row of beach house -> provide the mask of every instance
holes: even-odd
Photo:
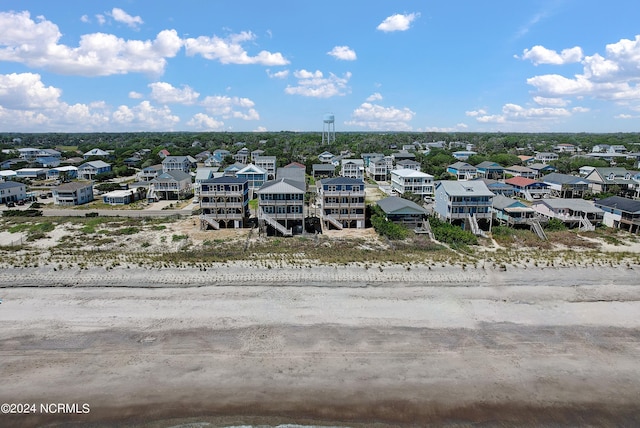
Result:
[[[326,229],[364,228],[366,224],[365,179],[373,180],[389,196],[377,202],[390,220],[400,222],[419,230],[424,226],[427,215],[432,214],[480,234],[491,229],[494,222],[517,226],[524,225],[535,230],[548,219],[555,218],[573,226],[589,229],[601,223],[638,233],[640,226],[640,189],[640,173],[622,168],[585,168],[576,176],[557,173],[548,162],[549,156],[530,159],[528,163],[506,167],[492,162],[483,162],[475,166],[460,160],[446,168],[452,179],[435,181],[433,176],[421,171],[413,153],[403,150],[388,156],[377,153],[364,153],[357,159],[347,152],[336,156],[327,152],[321,153],[308,175],[304,165],[295,162],[279,169],[275,157],[242,149],[233,155],[223,150],[213,152],[201,163],[189,156],[172,156],[167,153],[161,164],[143,168],[138,174],[138,181],[125,189],[102,195],[104,202],[124,205],[144,196],[150,201],[165,199],[181,199],[195,193],[202,227],[215,229],[248,227],[255,221],[272,233],[288,236],[319,226]],[[54,203],[62,205],[82,204],[93,200],[92,181],[77,180],[53,188]],[[19,200],[26,189],[17,188],[22,184],[6,181],[0,184],[0,202]],[[614,190],[621,195],[592,202],[581,199],[587,192],[597,194]],[[418,196],[420,204],[398,197],[405,195]],[[228,156],[232,156],[236,162],[223,167]]]

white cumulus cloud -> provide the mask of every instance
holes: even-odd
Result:
[[[201,130],[207,131],[212,130],[221,130],[224,126],[224,121],[219,121],[214,118],[207,115],[203,113],[196,113],[187,123],[187,125],[196,129]]]
[[[89,131],[102,130],[109,121],[108,113],[103,102],[95,102],[88,104],[78,104],[70,105],[61,100],[62,91],[58,88],[45,85],[41,80],[41,76],[33,73],[0,75],[0,129],[9,129],[25,132],[51,132],[68,130],[71,125],[75,131]]]
[[[556,120],[562,118],[570,117],[573,113],[565,108],[557,107],[524,107],[512,103],[508,103],[503,106],[500,114],[489,114],[482,109],[482,114],[475,114],[478,112],[467,112],[468,115],[476,118],[479,123],[506,124],[516,124],[539,123],[542,121]]]
[[[331,51],[327,52],[327,54],[339,60],[352,61],[356,60],[357,58],[356,52],[347,46],[335,46]]]
[[[351,77],[351,72],[346,72],[342,78],[331,73],[326,78],[321,71],[317,70],[313,72],[304,69],[295,71],[293,76],[298,79],[297,86],[288,85],[285,89],[285,93],[292,95],[299,95],[308,97],[323,98],[327,98],[335,96],[342,96],[349,92],[348,83]]]
[[[166,82],[155,82],[148,85],[151,89],[151,98],[156,101],[163,104],[178,104],[191,105],[196,103],[200,94],[187,85],[183,85],[181,89],[177,88]]]
[[[583,50],[579,47],[575,47],[563,50],[559,53],[553,50],[548,49],[540,45],[536,45],[530,49],[525,49],[522,56],[522,59],[531,60],[534,65],[545,64],[550,64],[559,65],[580,62],[583,56]]]
[[[248,98],[223,96],[218,95],[214,96],[207,96],[200,104],[209,113],[215,116],[219,116],[225,119],[234,118],[245,120],[259,120],[260,118],[259,114],[255,108],[255,103]]]
[[[223,64],[256,64],[272,66],[286,65],[290,62],[279,52],[274,53],[263,50],[254,56],[249,55],[243,46],[243,43],[255,41],[256,37],[252,32],[245,31],[237,34],[233,34],[225,38],[222,38],[214,35],[213,37],[202,36],[195,38],[188,38],[184,40],[187,55],[191,56],[198,55],[211,60],[216,60]]]
[[[172,113],[170,109],[166,106],[160,107],[155,107],[148,101],[143,101],[136,106],[131,107],[123,105],[119,106],[117,110],[113,113],[112,118],[114,123],[127,129],[134,130],[155,130],[159,129],[172,130],[174,125],[180,122],[180,118]]]
[[[289,70],[283,70],[276,72],[271,72],[271,70],[267,69],[266,71],[267,75],[271,78],[280,79],[286,79],[289,75]]]
[[[383,22],[378,25],[377,29],[384,32],[405,31],[409,29],[412,22],[421,15],[418,13],[412,13],[408,14],[395,14],[385,18]]]
[[[140,16],[132,16],[130,15],[122,9],[118,8],[113,8],[110,14],[115,21],[123,23],[132,28],[137,28],[144,22]]]
[[[583,72],[569,76],[558,74],[549,74],[534,76],[527,79],[527,83],[536,88],[537,92],[536,96],[547,98],[556,98],[571,97],[580,98],[589,97],[602,100],[621,102],[640,102],[640,35],[636,35],[634,39],[622,39],[618,42],[606,45],[605,54],[596,54],[584,56],[581,61],[583,68]]]
[[[378,131],[408,131],[412,129],[409,123],[416,114],[408,108],[404,108],[386,107],[371,103],[365,102],[353,111],[352,116],[352,120],[345,122],[347,125],[360,127]]]
[[[548,98],[539,96],[535,96],[533,99],[536,103],[542,106],[560,107],[564,107],[570,103],[570,101],[560,98]]]
[[[91,76],[102,76],[135,72],[156,75],[162,74],[167,63],[166,58],[174,57],[183,45],[175,30],[162,30],[154,40],[126,40],[111,34],[95,33],[82,35],[77,47],[72,47],[59,43],[61,33],[55,24],[43,18],[38,18],[37,22],[31,19],[29,12],[0,12],[0,28],[4,28],[0,35],[0,61],[7,61],[21,63],[30,67],[47,69],[61,74]]]
[[[54,108],[58,106],[60,102],[61,90],[51,86],[45,86],[41,80],[41,75],[32,73],[23,73],[19,74],[14,73],[6,75],[0,75],[0,105],[9,109],[41,109]]]

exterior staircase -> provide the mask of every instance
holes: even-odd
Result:
[[[469,214],[468,219],[472,233],[477,236],[487,237],[486,236],[486,234],[480,228],[476,218],[474,214]]]
[[[523,190],[522,192],[524,196],[527,201],[533,201],[534,199],[530,192],[527,190]]]
[[[271,226],[279,232],[284,236],[293,236],[292,229],[288,229],[277,221],[272,217],[265,213],[261,210],[260,220],[261,218],[265,223]]]
[[[416,233],[427,234],[429,238],[433,241],[435,241],[435,235],[434,235],[429,222],[428,219],[424,219],[421,225],[418,229],[415,230]]]
[[[150,185],[149,188],[147,195],[147,200],[152,200],[157,201],[158,199],[157,195],[156,194],[155,189],[153,185]]]
[[[206,229],[208,224],[209,225],[214,228],[212,229],[219,230],[220,228],[220,223],[210,216],[204,214],[200,216],[201,223],[201,227],[202,229]]]
[[[548,239],[546,234],[538,219],[532,219],[530,223],[532,229],[540,239],[544,240]]]
[[[594,231],[595,229],[595,224],[594,226],[586,216],[581,218],[580,223],[580,228],[578,228],[582,231]]]
[[[343,229],[343,225],[336,219],[330,215],[326,215],[323,217],[338,229],[338,230],[342,230]]]

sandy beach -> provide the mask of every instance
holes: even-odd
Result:
[[[17,414],[0,414],[2,426],[61,426],[73,422],[83,426],[218,426],[298,424],[344,426],[572,426],[631,426],[640,424],[640,299],[639,266],[614,267],[512,268],[441,266],[385,266],[373,269],[360,266],[333,266],[261,268],[237,261],[206,269],[154,269],[132,268],[70,270],[6,268],[0,274],[0,360],[0,403],[76,403],[89,405],[90,412]]]

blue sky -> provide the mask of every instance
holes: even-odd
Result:
[[[336,131],[491,132],[639,132],[640,119],[640,1],[559,0],[337,1],[247,1],[199,0],[57,1],[3,0],[0,11],[0,132],[239,131],[321,131],[323,115],[334,113]]]

